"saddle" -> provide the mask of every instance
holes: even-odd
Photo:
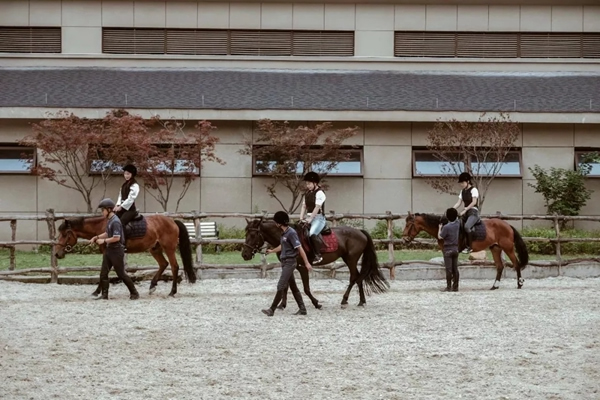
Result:
[[[321,254],[326,253],[333,252],[338,249],[338,241],[336,236],[333,232],[330,227],[326,225],[325,227],[318,236],[321,244]],[[300,239],[303,248],[309,257],[309,259],[312,259],[314,255],[311,243],[309,234],[310,230],[310,225],[308,224],[298,225],[297,233],[298,231]]]
[[[144,237],[147,232],[147,222],[144,216],[138,213],[124,228],[125,238],[128,239]]]
[[[487,236],[485,223],[479,218],[473,227],[471,232],[472,236],[472,241],[480,241],[485,240],[486,236]],[[460,218],[459,244],[462,244],[461,249],[466,247],[466,239],[467,233],[465,227],[466,218]]]

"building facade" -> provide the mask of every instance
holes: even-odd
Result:
[[[523,129],[515,146],[517,174],[495,179],[486,198],[484,213],[545,214],[544,200],[529,185],[534,182],[530,166],[576,168],[579,155],[600,149],[600,6],[595,0],[397,1],[260,2],[134,1],[0,0],[0,122],[2,213],[86,210],[80,195],[29,174],[17,162],[24,150],[15,144],[32,131],[30,125],[59,110],[69,110],[81,116],[102,118],[109,109],[124,108],[147,117],[155,114],[192,121],[207,119],[217,126],[217,154],[226,165],[206,164],[179,207],[179,211],[228,212],[278,211],[280,205],[265,192],[269,178],[256,173],[252,158],[239,154],[245,138],[254,136],[255,121],[262,118],[300,122],[333,121],[337,127],[357,126],[360,133],[349,142],[357,146],[359,167],[348,175],[328,177],[331,194],[327,207],[338,212],[369,213],[440,212],[455,203],[454,195],[440,195],[428,185],[418,164],[426,161],[427,132],[435,121],[453,119],[477,121],[483,111],[491,115],[504,111]],[[595,191],[582,214],[600,215],[600,180],[593,177],[587,183]],[[162,210],[148,193],[140,194],[139,206],[145,213]],[[46,232],[45,224],[31,224],[19,229],[19,236],[31,231]],[[114,180],[107,194],[116,196],[120,180]],[[600,178],[600,165],[591,174]]]

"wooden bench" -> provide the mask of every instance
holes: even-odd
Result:
[[[219,231],[216,222],[212,221],[205,221],[200,223],[200,235],[202,239],[208,240],[215,239],[219,239]],[[183,222],[187,229],[189,236],[191,240],[196,240],[196,232],[195,225],[193,221],[185,221]],[[220,246],[215,244],[215,250],[220,253]]]

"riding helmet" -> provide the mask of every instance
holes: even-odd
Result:
[[[104,198],[99,204],[97,208],[105,208],[112,209],[115,207],[115,203],[109,198]]]
[[[464,172],[460,174],[458,179],[458,183],[465,182],[471,182],[472,178],[472,177],[468,172]]]
[[[273,220],[277,223],[281,225],[288,225],[290,220],[289,217],[289,216],[286,212],[282,211],[279,211],[274,214]]]
[[[123,167],[123,171],[130,172],[134,178],[137,174],[137,169],[133,164],[129,164]]]
[[[320,178],[318,174],[315,172],[312,171],[305,174],[303,180],[317,184],[320,182]]]

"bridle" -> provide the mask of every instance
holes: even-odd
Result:
[[[65,252],[68,253],[72,252],[74,247],[74,246],[71,245],[67,243],[67,244],[56,243],[55,245],[58,246],[63,247]],[[72,230],[73,229],[67,229],[64,234],[60,233],[66,238],[65,241],[68,241],[69,235],[71,235],[75,236],[75,239],[77,237]]]
[[[266,241],[260,229],[261,228],[248,228],[248,232],[257,232],[262,242],[262,243],[252,246],[246,243],[242,244],[247,247],[251,249],[252,258],[256,253],[265,254],[261,252],[260,251],[266,242]]]
[[[416,237],[418,233],[418,229],[415,225],[414,217],[409,220],[406,225],[409,229],[408,230],[408,236],[407,234],[405,241],[410,242]]]

